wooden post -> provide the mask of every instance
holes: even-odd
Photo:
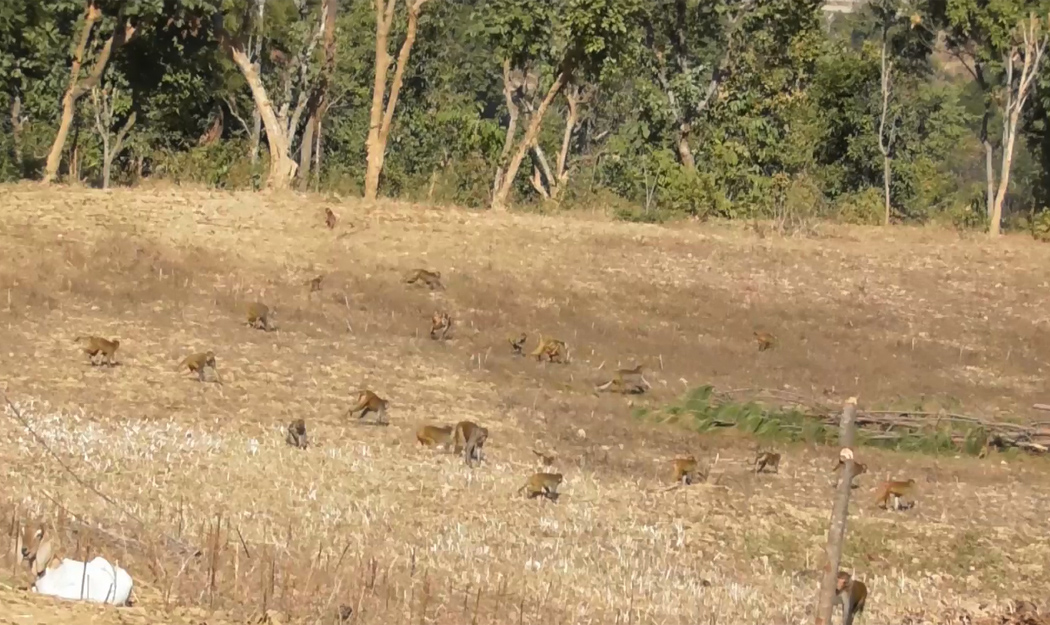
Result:
[[[844,464],[832,513],[826,549],[827,558],[823,570],[824,574],[818,597],[815,618],[816,625],[830,625],[831,621],[837,576],[840,562],[848,512],[848,506],[855,466],[853,452],[857,398],[852,396],[845,404],[840,422],[840,459]]]

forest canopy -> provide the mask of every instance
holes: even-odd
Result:
[[[850,13],[827,11],[820,0],[559,0],[525,3],[508,0],[88,0],[7,0],[0,9],[0,179],[81,182],[96,186],[131,185],[147,177],[226,188],[292,188],[426,201],[481,208],[542,210],[605,209],[623,219],[653,221],[687,217],[771,220],[787,228],[823,219],[866,224],[943,222],[965,229],[1028,229],[1041,238],[1050,236],[1050,213],[1046,211],[1050,149],[1045,123],[1050,94],[1048,3],[1018,0],[871,0]]]

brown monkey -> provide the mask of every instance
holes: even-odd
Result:
[[[304,419],[300,418],[289,423],[286,429],[286,440],[287,444],[301,449],[307,449],[307,433]]]
[[[765,331],[756,331],[753,333],[755,342],[757,342],[759,351],[765,351],[775,345],[776,339],[774,335]]]
[[[323,275],[319,275],[304,282],[304,286],[308,285],[310,287],[309,292],[311,293],[320,291],[322,288],[322,284],[324,277]]]
[[[325,220],[326,226],[330,229],[334,229],[337,222],[337,218],[333,211],[329,207],[325,207]]]
[[[774,473],[779,473],[779,463],[781,459],[781,454],[771,451],[761,451],[758,452],[754,461],[755,469],[755,473],[760,473],[767,467],[772,469]]]
[[[272,322],[277,313],[276,307],[272,309],[266,305],[258,302],[248,304],[246,317],[248,325],[254,328],[270,331],[274,329]]]
[[[899,510],[901,507],[900,499],[911,491],[915,483],[915,479],[911,478],[905,481],[884,481],[879,486],[876,502],[880,508],[886,509],[888,499],[892,496],[894,499],[894,507]]]
[[[482,448],[486,441],[489,434],[488,429],[470,421],[461,421],[456,424],[453,435],[454,445],[454,451],[457,455],[463,453],[465,462],[470,466],[475,459],[480,462],[482,458]]]
[[[565,358],[566,346],[563,341],[551,338],[545,339],[541,337],[539,343],[534,351],[530,355],[540,361],[546,356],[549,362],[554,362],[565,363]]]
[[[452,426],[442,426],[424,425],[419,428],[416,433],[417,440],[421,445],[426,446],[440,445],[447,450],[452,444]]]
[[[552,466],[556,459],[556,457],[554,454],[546,454],[542,452],[532,448],[532,452],[537,456],[544,466]]]
[[[519,333],[521,334],[508,336],[508,341],[512,348],[514,355],[523,356],[524,354],[523,350],[527,339],[526,333]]]
[[[381,398],[376,394],[370,390],[365,389],[356,391],[358,398],[356,403],[352,407],[348,409],[344,416],[348,416],[355,412],[361,411],[357,418],[361,419],[370,412],[377,412],[377,423],[388,424],[386,413],[389,401]]]
[[[221,383],[217,372],[215,356],[214,352],[210,350],[206,352],[196,353],[189,356],[182,360],[179,364],[180,369],[184,367],[188,369],[191,373],[197,373],[199,381],[205,382],[205,369],[210,367],[215,374],[217,380]]]
[[[407,274],[404,281],[408,284],[413,284],[418,282],[422,282],[431,289],[445,289],[440,279],[441,275],[440,271],[431,271],[424,269],[416,269]]]
[[[115,354],[121,342],[117,339],[108,340],[97,336],[79,336],[75,338],[75,342],[82,344],[81,348],[84,353],[89,355],[91,363],[96,366],[104,363],[111,366],[117,364],[115,360]]]
[[[453,323],[452,317],[446,312],[435,312],[432,317],[432,327],[430,333],[430,338],[444,340],[451,330]]]
[[[673,481],[685,485],[690,485],[699,479],[700,475],[698,468],[698,464],[694,456],[690,455],[691,456],[676,458],[672,460],[672,465]]]
[[[865,463],[854,461],[853,478],[855,478],[867,472],[867,466]],[[840,473],[836,479],[836,485],[840,479],[846,462],[843,459],[839,458],[837,465],[831,471]],[[858,484],[851,484],[851,488],[857,488]]]
[[[868,592],[866,585],[858,580],[853,580],[850,574],[844,571],[839,571],[836,582],[836,592],[842,606],[843,614],[843,625],[851,625],[855,616],[863,611]]]
[[[644,393],[646,389],[651,388],[651,384],[644,378],[643,372],[643,365],[640,364],[632,368],[625,368],[617,369],[612,380],[609,381],[596,387],[596,391],[604,391],[611,387],[618,392],[626,394],[639,394]]]
[[[557,490],[563,480],[563,475],[559,473],[548,473],[538,472],[529,477],[523,486],[518,489],[517,494],[525,493],[530,500],[538,496],[542,496],[552,501],[557,501],[559,496]]]

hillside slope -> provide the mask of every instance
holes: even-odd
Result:
[[[209,623],[277,610],[273,619],[330,619],[339,604],[355,607],[360,622],[388,623],[394,617],[442,623],[483,622],[693,622],[717,612],[720,622],[798,622],[808,614],[829,506],[831,449],[790,445],[780,474],[754,476],[746,470],[753,442],[729,434],[704,436],[631,420],[629,399],[591,392],[608,369],[644,362],[654,389],[634,404],[661,406],[693,387],[776,388],[837,402],[856,393],[867,406],[946,408],[1021,420],[1038,419],[1029,407],[1044,396],[1050,324],[1045,307],[1050,248],[1014,236],[995,243],[938,231],[831,229],[820,239],[765,237],[727,226],[662,227],[524,215],[498,215],[402,204],[171,189],[92,191],[5,186],[0,211],[0,381],[36,432],[73,472],[116,504],[77,483],[12,416],[0,439],[7,519],[42,515],[63,525],[70,553],[103,553],[126,564],[139,585],[135,615],[181,623],[188,610],[207,610]],[[1041,460],[949,459],[865,451],[873,473],[860,478],[845,563],[872,586],[871,622],[895,622],[936,593],[952,604],[1010,598],[1050,583],[1046,534],[1047,464]],[[415,427],[470,418],[491,428],[485,463],[478,469],[414,443]],[[514,491],[537,466],[530,447],[556,450],[566,484],[559,503],[521,500]],[[519,331],[562,337],[572,349],[569,365],[514,358],[505,337]],[[874,509],[871,490],[878,478],[910,475],[920,481],[919,507],[902,515]],[[53,615],[52,622],[78,622],[85,609],[100,623],[121,618],[114,610],[61,606],[0,586],[0,612],[21,602]],[[390,427],[368,427],[343,418],[352,390],[367,387],[390,399]],[[692,452],[715,469],[716,483],[666,492],[668,458]],[[72,342],[79,333],[120,337],[119,367],[91,368]],[[176,366],[184,355],[214,349],[224,385],[200,384]],[[256,299],[278,306],[278,332],[264,333],[243,325],[243,306]],[[313,446],[304,453],[284,446],[282,427],[294,417],[306,418]],[[439,270],[448,289],[434,292],[401,281],[416,266]],[[428,339],[430,314],[444,310],[457,319],[451,341]],[[778,335],[776,348],[758,353],[750,336],[758,328]],[[203,549],[202,558],[185,557],[164,535]],[[332,232],[322,224],[325,205],[341,217]],[[310,295],[304,281],[324,273],[322,292]]]

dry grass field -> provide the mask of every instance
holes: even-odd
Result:
[[[61,603],[25,593],[27,581],[7,556],[0,563],[0,623],[129,623],[336,622],[339,605],[353,607],[352,623],[501,624],[809,623],[831,501],[834,448],[800,444],[778,446],[786,456],[778,475],[748,472],[755,441],[731,432],[705,435],[631,418],[631,398],[592,392],[609,369],[644,362],[653,390],[632,402],[658,408],[703,383],[726,389],[783,389],[835,403],[857,394],[863,407],[947,409],[1006,420],[1038,421],[1032,403],[1050,400],[1047,376],[1050,351],[1050,248],[1018,235],[996,241],[938,230],[822,228],[815,238],[761,236],[743,226],[714,224],[662,227],[577,218],[492,214],[396,203],[158,188],[108,191],[0,186],[0,385],[61,463],[7,409],[0,437],[2,523],[39,517],[58,526],[67,555],[116,559],[135,577],[135,607],[119,609]],[[982,459],[861,450],[870,468],[855,492],[843,564],[868,584],[872,595],[857,625],[943,623],[954,610],[993,610],[1014,598],[1045,602],[1050,580],[1050,460],[994,454]],[[471,419],[491,429],[484,463],[472,469],[450,454],[419,447],[413,436],[418,425]],[[565,481],[558,503],[525,499],[514,492],[538,466],[530,447],[555,450]],[[572,362],[553,365],[513,356],[505,338],[519,331],[560,337],[570,345]],[[893,476],[917,478],[917,507],[907,512],[880,511],[874,504],[875,481]],[[367,387],[391,401],[388,428],[343,418],[352,390]],[[710,483],[667,491],[669,458],[690,452],[715,469]],[[119,367],[92,367],[73,342],[80,333],[120,338]],[[177,365],[184,355],[214,349],[224,385],[201,383]],[[243,323],[243,306],[256,299],[278,307],[277,332],[254,331]],[[403,273],[418,266],[441,270],[445,291],[402,284]],[[302,451],[284,445],[283,426],[295,416],[306,419],[312,446]],[[429,340],[430,315],[449,311],[457,322],[450,341]],[[760,353],[751,338],[756,329],[775,333],[778,345]],[[340,217],[334,231],[322,223],[326,205]],[[302,284],[319,273],[326,276],[318,294]],[[178,545],[200,548],[196,559]]]

